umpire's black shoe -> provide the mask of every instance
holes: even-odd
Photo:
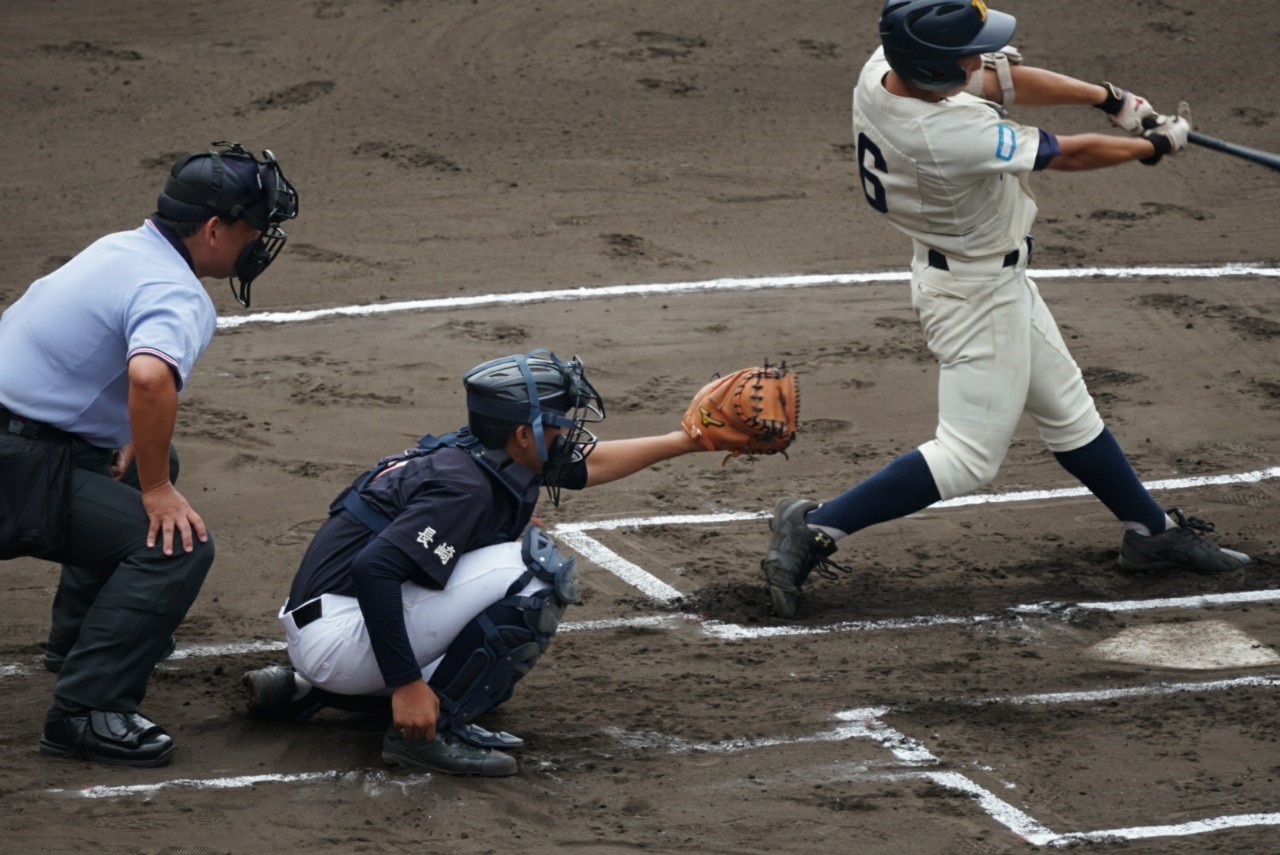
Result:
[[[778,501],[769,524],[772,534],[769,549],[761,564],[770,592],[774,610],[780,617],[790,618],[795,615],[801,586],[816,567],[831,568],[849,572],[848,568],[829,559],[837,548],[834,540],[825,532],[808,528],[804,518],[808,512],[820,506],[817,502],[791,497]],[[819,570],[820,574],[835,577],[832,572]]]
[[[60,673],[66,658],[70,651],[72,643],[64,644],[51,644],[47,645],[43,656],[44,666],[47,671],[54,673]],[[176,638],[171,636],[167,647],[160,660],[168,659],[176,651]]]
[[[406,740],[393,725],[383,738],[382,760],[393,765],[457,775],[472,775],[495,777],[515,775],[518,770],[517,759],[503,751],[469,744],[453,731],[438,731],[435,739],[428,741]]]
[[[1155,535],[1144,536],[1132,531],[1125,531],[1118,559],[1120,566],[1127,570],[1144,572],[1149,571],[1184,569],[1203,574],[1218,574],[1237,570],[1250,562],[1250,557],[1243,553],[1218,546],[1203,535],[1214,531],[1214,525],[1198,518],[1185,516],[1177,507],[1166,509],[1166,513],[1175,520],[1177,525]]]
[[[139,713],[114,712],[93,710],[83,714],[52,719],[46,723],[40,745],[41,753],[53,757],[76,758],[104,764],[140,767],[155,767],[168,763],[176,748],[172,739],[162,728]]]

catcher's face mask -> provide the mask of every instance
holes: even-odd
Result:
[[[544,347],[525,353],[492,360],[474,368],[464,379],[470,421],[477,430],[483,421],[485,429],[501,428],[503,438],[518,425],[528,425],[531,429],[541,465],[541,479],[553,504],[558,505],[560,489],[570,477],[575,467],[590,454],[598,439],[585,425],[604,420],[604,402],[585,376],[581,360],[576,357],[565,363]],[[547,428],[561,429],[557,436],[549,436]]]
[[[542,411],[532,423],[543,465],[542,478],[553,506],[559,505],[561,487],[579,463],[587,458],[595,448],[599,438],[585,425],[603,421],[605,417],[603,400],[586,378],[582,361],[576,356],[566,364],[547,351],[544,355],[560,368],[564,380],[565,398],[571,407],[564,413]],[[565,431],[554,439],[548,452],[544,441],[543,424],[561,428]]]

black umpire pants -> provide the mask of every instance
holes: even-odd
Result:
[[[110,477],[113,452],[74,438],[72,445],[72,496],[69,540],[65,546],[39,557],[64,564],[52,611],[51,645],[56,649],[71,644],[54,689],[54,714],[76,708],[136,712],[145,697],[149,676],[198,594],[214,558],[213,536],[205,544],[193,538],[194,551],[185,553],[179,540],[171,556],[164,555],[159,533],[154,547],[146,547],[149,520],[141,501],[135,467],[121,482]],[[171,448],[171,478],[176,478],[177,460]]]

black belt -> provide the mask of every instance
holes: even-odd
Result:
[[[295,609],[288,613],[293,620],[298,630],[302,629],[322,616],[322,611],[321,600],[317,598]]]
[[[29,439],[68,439],[71,435],[47,424],[22,417],[0,406],[0,428],[11,434],[22,436]]]
[[[933,268],[942,270],[949,271],[949,265],[947,257],[934,249],[928,249],[928,265]],[[1012,267],[1018,263],[1020,256],[1020,250],[1015,249],[1004,257],[1002,267]]]

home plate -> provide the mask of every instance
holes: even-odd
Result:
[[[1093,646],[1089,651],[1100,658],[1124,663],[1172,668],[1201,670],[1273,665],[1280,663],[1280,656],[1268,646],[1257,641],[1227,622],[1214,620],[1130,628]]]

